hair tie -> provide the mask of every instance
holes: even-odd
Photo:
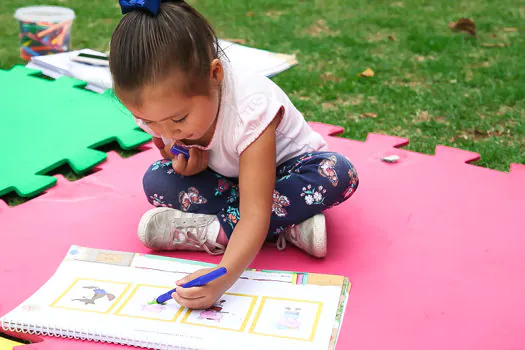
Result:
[[[160,7],[161,3],[168,2],[178,2],[182,0],[122,0],[118,0],[121,7],[122,13],[123,14],[139,9],[145,10],[155,16],[158,14]]]

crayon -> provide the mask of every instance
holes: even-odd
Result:
[[[28,46],[24,46],[23,48],[25,52],[29,54],[32,57],[36,56],[40,56],[41,54],[36,52],[29,47]]]
[[[58,23],[42,22],[36,22],[36,23],[20,21],[20,54],[23,60],[30,60],[31,57],[64,52],[69,50],[70,42],[70,31],[72,24],[72,19]]]
[[[40,32],[39,32],[37,36],[40,38],[52,32],[61,28],[66,25],[69,21],[63,21],[65,22],[58,23]]]

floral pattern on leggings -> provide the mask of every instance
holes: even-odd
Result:
[[[359,182],[357,173],[351,162],[341,154],[330,152],[309,152],[288,160],[276,168],[276,182],[272,197],[270,224],[267,237],[273,237],[287,231],[291,226],[299,224],[331,207],[338,205],[348,199],[356,192]],[[144,176],[143,183],[147,198],[151,204],[157,207],[170,207],[187,212],[217,215],[223,229],[229,238],[241,218],[240,207],[240,196],[238,179],[226,177],[209,169],[193,176],[182,176],[172,171],[171,160],[161,160],[152,164]],[[250,234],[248,231],[240,234]]]

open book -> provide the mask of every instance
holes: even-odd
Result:
[[[350,287],[348,279],[341,276],[277,271],[263,271],[247,270],[236,283],[208,310],[191,310],[181,307],[172,299],[163,305],[149,303],[154,299],[173,288],[176,280],[203,267],[214,266],[200,262],[143,254],[93,249],[84,247],[72,246],[54,275],[34,294],[20,305],[0,319],[1,326],[7,330],[53,336],[71,337],[80,339],[159,349],[324,349],[334,349],[341,324]]]

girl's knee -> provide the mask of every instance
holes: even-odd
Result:
[[[357,189],[359,185],[359,179],[357,171],[355,167],[351,161],[346,157],[340,154],[341,160],[341,165],[342,163],[341,171],[344,175],[347,180],[345,186],[341,189],[343,190],[342,195],[343,201],[348,199],[354,194]]]
[[[340,180],[344,180],[341,182],[345,182],[344,179],[348,179],[349,182],[354,182],[358,183],[358,177],[356,169],[352,162],[345,156],[341,154],[337,153],[330,153],[330,160],[329,165],[333,166],[334,175]]]
[[[146,194],[155,192],[159,186],[164,187],[167,181],[173,182],[175,176],[179,175],[173,170],[171,160],[164,159],[155,162],[148,168],[143,177],[143,184],[144,190]]]
[[[346,200],[352,196],[358,188],[359,182],[358,174],[356,169],[352,162],[348,158],[341,154],[337,153],[330,153],[331,164],[333,165],[333,178],[337,180],[331,184],[338,184],[330,189],[335,200],[335,205],[340,203]]]
[[[342,167],[342,171],[346,174],[347,174],[349,178],[349,182],[355,183],[356,188],[357,187],[359,182],[357,170],[356,169],[352,162],[346,157],[342,155],[339,155],[341,161]]]

